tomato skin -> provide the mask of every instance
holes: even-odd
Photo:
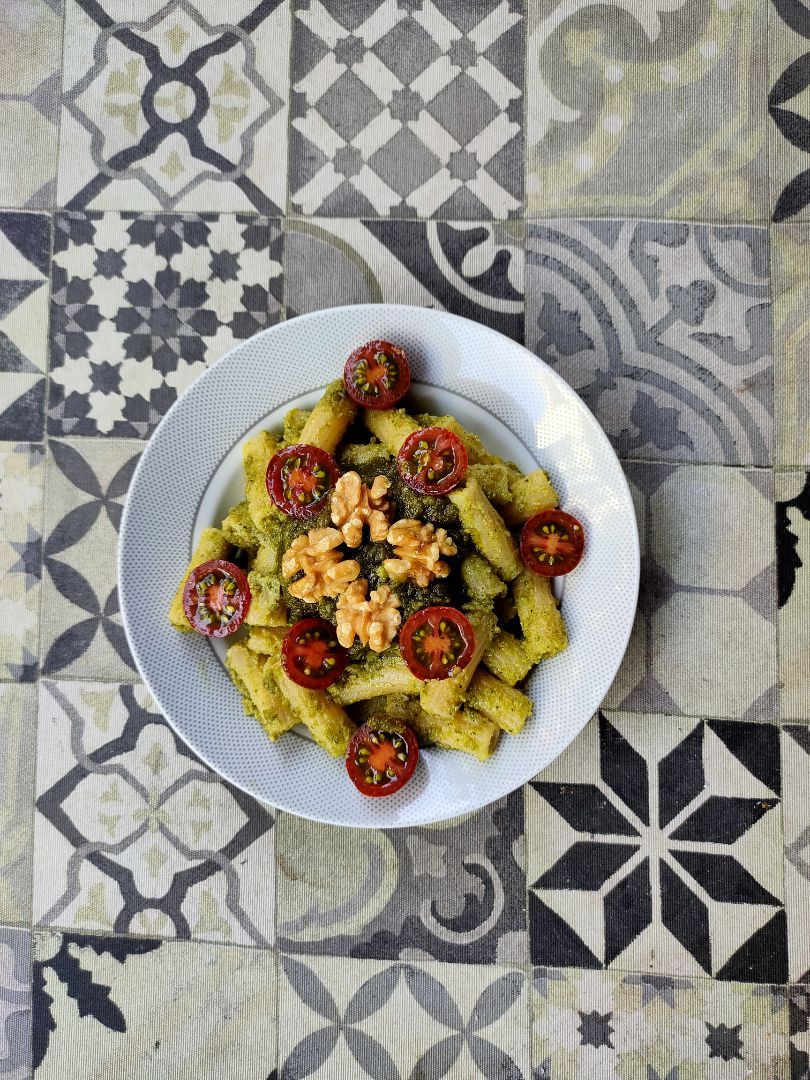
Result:
[[[525,523],[521,532],[520,545],[521,558],[526,567],[539,576],[554,577],[570,573],[580,562],[584,548],[584,528],[576,518],[559,509],[549,509],[540,512],[532,517]]]
[[[432,427],[416,431],[406,438],[397,455],[397,465],[400,476],[407,485],[420,494],[439,495],[445,494],[461,484],[465,477],[468,465],[468,453],[463,443],[452,431],[439,427]],[[431,472],[440,474],[438,480]]]
[[[400,630],[399,645],[401,654],[412,673],[421,680],[445,679],[468,665],[475,650],[475,633],[471,623],[464,613],[455,608],[447,606],[425,607],[412,615]]]
[[[203,563],[193,569],[186,582],[183,594],[183,606],[186,617],[192,629],[203,636],[217,638],[226,637],[235,632],[241,625],[250,607],[251,593],[245,574],[237,565],[226,560],[217,559]],[[214,622],[219,616],[219,609],[224,609],[226,605],[235,609],[226,623]],[[203,581],[210,576],[211,582],[206,586]],[[207,617],[208,612],[213,613],[213,620]],[[203,596],[210,604],[201,603]],[[200,585],[205,591],[201,594]]]
[[[280,450],[269,462],[266,474],[266,485],[269,496],[278,509],[288,516],[303,520],[317,516],[323,507],[340,475],[340,470],[333,456],[320,448],[306,444],[297,444]]]
[[[287,633],[282,644],[282,665],[287,676],[295,683],[308,689],[324,689],[336,681],[344,671],[348,662],[348,651],[338,643],[334,626],[326,620],[318,617],[308,617],[294,624]],[[323,670],[327,659],[333,661],[328,670]],[[305,670],[311,665],[310,671]]]
[[[410,386],[410,370],[405,351],[386,340],[373,340],[358,348],[349,356],[344,368],[344,383],[348,394],[356,403],[366,408],[377,409],[390,408],[404,397]],[[381,364],[377,359],[381,356],[385,358]]]
[[[418,762],[419,750],[417,741],[412,731],[406,727],[399,731],[390,732],[363,724],[356,730],[350,741],[346,756],[346,765],[349,776],[362,795],[373,797],[380,797],[390,795],[401,789],[412,776]]]

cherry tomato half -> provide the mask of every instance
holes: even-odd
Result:
[[[242,623],[249,609],[251,596],[246,576],[238,566],[226,560],[211,560],[194,568],[188,578],[183,593],[183,606],[186,617],[193,630],[204,636],[219,638],[228,636],[237,630]]]
[[[287,632],[282,645],[282,663],[287,676],[294,682],[309,689],[324,689],[336,681],[345,670],[348,660],[348,651],[338,643],[335,627],[326,620],[318,617],[310,617],[299,621]]]
[[[422,680],[444,679],[467,666],[475,649],[475,634],[471,623],[461,611],[453,607],[438,606],[421,609],[411,616],[402,627],[399,637],[400,652],[412,673]]]
[[[344,381],[347,393],[358,404],[367,408],[380,409],[391,407],[405,395],[410,385],[410,371],[405,352],[401,348],[383,340],[374,340],[355,350],[347,360],[344,370]]]
[[[558,509],[547,509],[533,516],[525,524],[521,532],[520,549],[523,562],[532,571],[541,576],[554,577],[566,574],[573,570],[581,560],[584,546],[584,530],[582,524],[574,517]]]
[[[340,477],[340,470],[334,458],[325,451],[307,444],[298,444],[284,448],[271,459],[266,474],[266,486],[271,499],[280,510],[289,516],[304,520],[316,516],[322,508],[330,490]]]
[[[419,753],[417,741],[410,729],[405,726],[402,731],[392,732],[374,729],[364,724],[356,730],[349,743],[346,758],[347,771],[352,781],[362,794],[374,797],[387,796],[401,789],[410,778],[415,770]]]
[[[460,484],[466,473],[468,462],[467,450],[459,438],[449,430],[439,427],[432,427],[417,431],[408,436],[401,447],[397,457],[398,469],[405,483],[418,493],[436,495],[445,494]]]

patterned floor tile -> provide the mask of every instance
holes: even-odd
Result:
[[[768,41],[770,65],[770,91],[768,102],[771,121],[768,140],[769,166],[773,220],[779,222],[787,219],[810,220],[810,103],[807,92],[810,82],[810,12],[804,0],[779,0],[769,6],[770,18]]]
[[[782,733],[782,767],[784,787],[783,804],[785,840],[785,904],[788,926],[789,977],[791,981],[810,983],[810,808],[807,797],[810,768],[810,728],[804,725],[786,726]]]
[[[810,1076],[810,991],[805,987],[795,987],[790,989],[789,1017],[791,1080],[808,1080]]]
[[[251,215],[140,215],[129,213],[64,213],[56,217],[52,295],[51,372],[48,412],[49,434],[148,436],[173,402],[207,366],[239,342],[279,320],[282,238],[279,223]]]
[[[286,951],[377,959],[439,960],[472,963],[523,964],[527,951],[523,857],[523,815],[521,791],[468,817],[427,827],[381,832],[347,830],[318,824],[286,814],[280,815],[277,846],[278,902],[277,933],[280,947]]]
[[[288,0],[230,0],[226,7],[214,0],[179,0],[135,6],[128,0],[67,0],[58,190],[59,205],[74,209],[258,211],[267,214],[279,213],[285,204],[290,13]]]
[[[48,328],[48,283],[50,243],[50,224],[47,215],[0,212],[0,440],[35,441],[42,438]]]
[[[116,559],[118,531],[127,490],[143,444],[133,441],[108,439],[104,440],[49,441],[45,495],[46,495],[41,650],[43,674],[115,681],[134,677],[135,669],[123,630],[118,604]]]
[[[0,759],[0,922],[29,924],[31,907],[32,823],[31,805],[34,797],[34,736],[37,720],[37,692],[34,686],[0,684],[0,714],[3,718],[3,755]]]
[[[788,224],[771,228],[772,276],[774,324],[775,386],[775,464],[791,466],[802,465],[810,467],[810,346],[810,224]]]
[[[659,1080],[788,1080],[788,993],[783,987],[715,983],[708,979],[537,968],[531,991],[533,1026],[534,1080],[573,1080],[582,1076],[592,1080],[639,1078]]]
[[[562,221],[528,225],[527,280],[527,344],[574,386],[599,419],[622,458],[767,465],[771,461],[773,370],[767,229],[643,221]]]
[[[776,517],[779,608],[778,623],[778,644],[781,690],[781,714],[783,719],[810,721],[810,473],[801,472],[776,473]]]
[[[42,559],[42,511],[45,449],[41,444],[22,443],[18,444],[0,443],[0,611],[2,615],[0,634],[0,676],[27,683],[36,679],[38,667],[40,591]]]
[[[81,1080],[104,1080],[119,1076],[134,1080],[182,1080],[267,1080],[275,1061],[276,1021],[276,992],[275,959],[270,950],[237,949],[211,945],[167,943],[152,939],[125,939],[34,931],[33,1054],[37,1080],[64,1080],[75,1075],[76,1054],[81,1054]]]
[[[31,937],[28,930],[0,928],[0,1075],[5,1080],[29,1080],[31,1073]]]
[[[292,208],[308,215],[468,218],[504,218],[516,215],[522,204],[522,97],[524,34],[522,4],[515,0],[481,0],[473,6],[458,0],[409,0],[399,5],[390,0],[357,5],[340,0],[306,0],[296,7],[293,31],[293,48],[290,197]]]
[[[423,965],[312,958],[305,962],[282,955],[279,982],[279,1080],[345,1078],[385,1080],[444,1077],[451,1080],[529,1080],[529,1039],[525,975],[517,970],[444,964]]]
[[[546,966],[651,970],[748,982],[786,982],[787,955],[781,848],[779,729],[773,725],[615,713],[596,716],[568,750],[527,787],[526,836],[532,962]]]
[[[0,39],[3,43],[3,62],[0,79],[0,154],[4,162],[13,162],[13,166],[0,169],[0,205],[12,207],[52,207],[55,200],[55,188],[62,38],[62,0],[5,0],[0,9]]]
[[[776,601],[772,477],[766,471],[634,462],[625,465],[639,523],[642,557],[641,587],[638,613],[625,659],[605,701],[607,707],[686,715],[775,719],[778,713],[775,639]],[[734,551],[734,558],[705,558],[702,553]]]
[[[522,222],[487,223],[386,221],[382,220],[357,221],[320,219],[307,221],[295,220],[285,225],[285,307],[288,316],[337,305],[374,302],[403,303],[439,308],[479,321],[517,340],[523,341],[524,285],[524,227]],[[312,266],[323,267],[323,273],[312,274]]]
[[[748,0],[674,0],[639,4],[618,0],[570,4],[562,0],[530,0],[527,58],[527,210],[539,216],[585,214],[743,221],[761,221],[767,217],[767,121],[763,109],[766,73],[760,54],[766,29],[767,5]]]
[[[34,919],[40,925],[256,945],[268,945],[273,935],[273,818],[268,809],[212,774],[170,730],[141,684],[57,683],[41,683],[35,835]]]

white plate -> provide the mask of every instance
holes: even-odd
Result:
[[[172,407],[145,448],[130,487],[119,543],[119,588],[126,635],[141,675],[168,721],[210,767],[257,798],[304,817],[354,827],[398,827],[423,824],[470,812],[514,790],[536,774],[565,749],[600,704],[622,660],[632,625],[638,595],[639,547],[634,509],[624,475],[604,432],[571,388],[552,370],[517,343],[484,326],[439,311],[396,305],[364,305],[318,311],[283,323],[246,341],[207,370]],[[564,580],[561,603],[571,642],[566,652],[534,669],[525,688],[535,702],[534,714],[519,737],[503,736],[495,755],[484,764],[458,752],[426,750],[414,778],[400,793],[381,799],[364,799],[347,779],[344,766],[296,731],[270,743],[257,722],[244,714],[238,694],[210,643],[197,635],[179,635],[167,622],[168,605],[202,528],[218,524],[228,507],[243,497],[241,444],[255,429],[279,426],[288,407],[317,401],[318,390],[341,373],[345,358],[357,345],[376,337],[402,344],[411,360],[414,399],[429,412],[455,415],[493,450],[528,470],[539,464],[549,472],[565,508],[585,523],[586,553],[577,571]]]

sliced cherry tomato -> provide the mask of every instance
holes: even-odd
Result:
[[[410,385],[410,370],[404,350],[384,340],[373,340],[355,350],[347,360],[344,370],[344,381],[347,393],[358,404],[367,408],[378,409],[389,408],[404,397]]]
[[[397,456],[398,469],[405,483],[418,493],[436,495],[445,494],[460,484],[466,473],[468,462],[467,450],[459,438],[449,430],[439,427],[420,429],[406,438]]]
[[[317,515],[323,507],[330,491],[340,476],[340,470],[334,458],[325,451],[307,444],[298,444],[284,448],[272,458],[268,466],[266,477],[267,490],[274,504],[287,515],[300,519],[308,519]]]
[[[403,727],[402,731],[389,732],[372,728],[364,724],[356,730],[350,741],[346,757],[347,770],[352,781],[362,794],[373,797],[386,796],[400,790],[411,777],[416,767],[419,752],[417,740],[409,728]]]
[[[421,680],[444,679],[467,666],[475,649],[475,634],[471,623],[461,611],[453,607],[438,606],[421,609],[411,616],[402,627],[399,637],[400,651],[410,670]]]
[[[521,533],[520,546],[522,560],[529,569],[540,576],[554,577],[566,574],[573,570],[581,560],[584,546],[584,530],[582,524],[574,517],[558,509],[547,509],[533,516],[524,525]]]
[[[299,621],[287,632],[282,645],[282,662],[285,672],[292,681],[309,689],[324,689],[336,681],[345,670],[348,660],[348,651],[338,643],[335,627],[326,620],[318,617],[310,617]]]
[[[204,636],[222,638],[234,633],[242,623],[249,609],[251,596],[246,576],[238,566],[226,560],[212,560],[196,566],[189,576],[183,592],[183,605],[185,614],[193,630]]]

